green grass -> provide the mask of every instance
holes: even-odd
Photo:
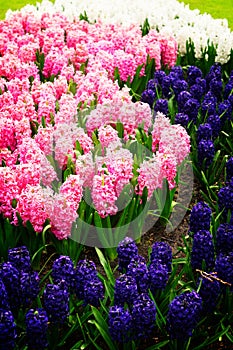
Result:
[[[232,6],[233,0],[226,0],[222,1],[216,0],[179,0],[179,1],[190,5],[190,9],[199,9],[202,14],[206,12],[211,14],[213,18],[227,18],[229,26],[233,31],[233,15]],[[0,0],[0,19],[4,19],[6,11],[9,9],[15,10],[21,8],[27,4],[31,4],[35,5],[36,3],[42,1],[34,0],[27,0],[29,1],[21,0]]]
[[[228,24],[232,31],[233,29],[233,13],[232,9],[233,5],[233,0],[226,0],[222,1],[216,0],[179,0],[179,1],[189,5],[190,9],[199,9],[201,13],[209,13],[214,18],[225,18],[228,20]]]

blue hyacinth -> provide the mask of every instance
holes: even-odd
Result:
[[[203,74],[200,68],[191,65],[191,66],[188,67],[187,72],[187,81],[189,85],[190,86],[194,85],[196,83],[196,79],[198,78],[202,78]]]
[[[97,277],[97,272],[95,263],[93,261],[86,259],[82,260],[80,260],[77,264],[74,275],[75,281],[75,292],[78,298],[82,300],[84,299],[84,286],[87,279],[92,279]]]
[[[0,350],[10,350],[15,348],[15,341],[17,337],[16,328],[16,326],[12,312],[10,310],[0,309]]]
[[[132,317],[128,309],[124,309],[124,307],[122,306],[118,306],[114,305],[116,306],[111,306],[109,310],[109,316],[108,320],[109,332],[113,340],[121,343],[125,343],[132,339],[132,330],[133,328]]]
[[[200,124],[197,130],[197,140],[198,144],[201,140],[208,140],[212,139],[212,128],[210,124],[208,123],[203,123],[205,124]]]
[[[231,290],[233,290],[233,252],[229,252],[228,254],[221,253],[217,255],[215,263],[215,270],[217,273],[218,278],[219,278],[223,281],[229,283],[231,286]]]
[[[114,304],[117,305],[122,306],[126,303],[129,305],[131,305],[138,294],[138,290],[137,285],[135,278],[131,276],[126,274],[122,274],[119,278],[117,278],[115,283],[114,298]]]
[[[198,203],[194,205],[191,211],[189,221],[189,230],[194,233],[200,230],[209,230],[210,228],[211,215],[212,213],[211,209],[208,204],[202,201],[199,201]]]
[[[156,313],[156,308],[155,304],[146,293],[142,293],[135,299],[131,308],[131,312],[133,324],[134,332],[134,338],[137,339],[144,339],[148,338],[151,334],[155,327]]]
[[[58,283],[58,282],[63,280],[66,282],[67,286],[70,290],[73,290],[75,285],[74,278],[74,265],[72,259],[68,256],[64,256],[62,255],[54,261],[52,268],[52,276],[54,283]]]
[[[133,277],[136,281],[137,287],[137,289],[139,293],[143,293],[147,292],[149,285],[149,274],[147,266],[144,258],[140,256],[137,257],[131,260],[130,264],[128,266],[127,271],[127,275],[129,275]]]
[[[20,288],[21,300],[22,304],[24,307],[28,307],[31,302],[35,300],[35,299],[38,295],[40,290],[40,279],[38,273],[39,272],[33,271],[31,272],[21,272],[20,277]]]
[[[198,142],[197,148],[198,154],[198,162],[200,166],[204,166],[205,168],[209,167],[212,163],[214,158],[215,152],[215,148],[214,143],[212,140],[208,140],[202,139]],[[204,162],[205,160],[205,164]]]
[[[136,244],[133,239],[129,237],[125,237],[121,242],[120,241],[117,248],[118,260],[118,270],[124,272],[122,271],[126,270],[130,262],[133,258],[137,257],[138,253],[138,249]]]
[[[160,98],[155,102],[154,109],[155,114],[156,112],[160,112],[164,114],[164,115],[168,115],[169,111],[168,106],[168,101],[169,100]]]
[[[100,305],[100,300],[104,298],[104,288],[103,284],[98,277],[95,277],[91,279],[88,278],[85,282],[84,285],[84,305],[90,304],[91,305],[96,306],[96,307]]]
[[[185,128],[187,127],[189,122],[189,118],[187,114],[183,113],[178,113],[175,115],[174,124],[179,124]]]
[[[44,309],[38,308],[40,309],[29,309],[25,316],[26,326],[27,341],[28,349],[33,350],[41,350],[45,349],[48,345],[47,333],[48,329],[48,324],[49,320],[46,312]]]
[[[0,271],[0,277],[2,280],[5,286],[8,296],[10,307],[12,311],[18,310],[21,304],[22,298],[21,299],[20,284],[20,273],[17,268],[12,265],[13,264],[9,262],[5,262],[1,264]]]
[[[229,182],[230,182],[230,181],[233,177],[233,157],[230,157],[226,163],[226,181]]]
[[[153,294],[154,294],[159,290],[163,290],[166,286],[169,276],[169,274],[167,266],[159,262],[153,261],[152,261],[149,266],[149,287]]]
[[[212,132],[212,137],[215,138],[218,136],[221,130],[221,122],[220,117],[216,114],[212,114],[214,115],[209,115],[207,119],[207,123],[211,126]]]
[[[216,233],[216,248],[218,253],[228,253],[232,251],[233,251],[233,225],[229,223],[223,223],[219,225],[219,226]]]
[[[148,103],[150,105],[151,109],[153,105],[156,97],[156,92],[151,89],[147,89],[143,91],[141,95],[141,101],[145,103]]]
[[[202,299],[203,303],[203,312],[205,313],[209,313],[213,312],[214,308],[216,307],[217,301],[221,291],[221,286],[218,280],[215,279],[216,275],[215,273],[211,272],[205,277],[200,277],[197,282],[197,288],[200,284],[199,292],[198,292]]]
[[[152,246],[152,249],[150,257],[150,262],[153,263],[153,262],[158,263],[164,264],[167,268],[168,272],[171,272],[172,264],[172,249],[170,245],[166,242],[162,242],[158,241],[159,242],[155,242]]]
[[[43,297],[44,307],[48,315],[50,322],[57,323],[64,323],[66,320],[69,314],[69,293],[66,286],[65,281],[64,283],[60,282],[59,284],[47,284],[43,294]]]
[[[0,309],[10,309],[8,295],[7,291],[2,279],[0,277]]]
[[[8,250],[8,261],[15,267],[20,271],[28,272],[31,271],[31,263],[30,254],[28,248],[25,246],[22,246],[14,248]]]
[[[198,293],[194,291],[190,292],[185,292],[175,297],[170,304],[167,316],[167,329],[171,338],[173,339],[177,339],[185,341],[192,336],[192,333],[197,324],[199,320],[202,307],[202,299]]]
[[[207,230],[199,230],[201,231],[197,231],[194,235],[192,248],[191,255],[191,265],[193,269],[202,269],[203,261],[205,264],[205,268],[206,270],[210,270],[213,268],[214,264],[214,246],[211,233]]]

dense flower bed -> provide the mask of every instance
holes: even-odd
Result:
[[[93,22],[99,18],[105,23],[112,24],[116,24],[120,23],[125,25],[136,24],[142,24],[147,18],[151,27],[156,29],[161,33],[166,35],[169,33],[175,36],[179,47],[179,51],[181,55],[187,54],[186,41],[190,39],[195,47],[195,58],[201,58],[208,59],[210,54],[208,47],[213,44],[217,52],[217,61],[221,63],[225,63],[230,59],[231,49],[233,46],[233,35],[229,28],[226,19],[213,19],[208,13],[202,14],[197,10],[190,10],[189,6],[175,0],[159,1],[153,2],[146,0],[142,3],[138,1],[131,2],[130,0],[123,1],[114,1],[108,2],[105,0],[97,1],[73,1],[55,0],[54,3],[47,0],[43,0],[40,4],[39,2],[36,7],[29,5],[24,7],[23,12],[35,11],[39,14],[48,11],[53,14],[58,11],[64,13],[69,19],[73,19],[77,15],[86,13],[89,19]],[[11,16],[11,11],[8,11],[7,16]]]
[[[7,13],[6,19],[0,23],[0,249],[2,262],[0,268],[0,349],[7,349],[156,349],[206,349],[224,337],[228,349],[233,343],[232,317],[233,255],[233,145],[232,140],[233,74],[229,69],[231,61],[229,47],[232,36],[224,21],[214,21],[209,15],[202,15],[175,1],[156,2],[156,8],[135,3],[135,12],[128,1],[107,4],[101,1],[95,4],[55,1],[55,4],[45,1],[35,7],[27,6],[20,11]],[[190,212],[188,234],[183,236],[184,245],[175,252],[169,244],[163,241],[153,242],[147,256],[140,255],[138,248],[144,225],[148,217],[159,218],[163,224],[173,225],[171,213],[175,215],[179,205]],[[182,193],[183,183],[191,191],[190,178],[180,176],[191,162],[195,178],[201,186],[200,199],[187,208],[190,202],[180,203],[175,193],[178,188]],[[88,258],[79,259],[84,244],[92,246],[98,260],[98,266]],[[148,229],[156,224],[152,218]]]

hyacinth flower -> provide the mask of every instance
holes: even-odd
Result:
[[[148,103],[152,109],[156,96],[156,94],[154,90],[150,89],[147,88],[147,89],[142,92],[141,97],[141,101],[145,103]]]
[[[132,317],[128,309],[124,309],[124,307],[122,306],[115,305],[110,307],[109,312],[108,322],[109,332],[113,340],[122,343],[126,343],[132,339],[132,331],[134,326],[132,321]]]
[[[45,310],[38,308],[40,309],[29,309],[26,314],[25,318],[26,324],[26,329],[27,341],[28,349],[35,350],[41,350],[45,349],[48,345],[47,333],[48,329],[48,324],[49,320],[47,314]]]
[[[217,99],[209,90],[205,95],[201,103],[201,109],[202,115],[208,115],[206,116],[215,115],[216,113],[217,103]]]
[[[208,204],[202,201],[199,201],[198,203],[194,205],[191,211],[189,221],[189,231],[193,233],[195,233],[200,230],[209,230],[210,228],[211,215],[212,213],[211,209]]]
[[[135,278],[131,276],[126,274],[122,274],[119,278],[116,279],[114,293],[114,304],[120,306],[124,306],[125,303],[129,304],[127,305],[132,305],[133,301],[137,297],[138,293],[137,284]]]
[[[226,217],[227,217],[228,213],[228,210],[232,215],[233,209],[233,179],[231,179],[227,184],[226,186],[221,187],[218,193],[218,206],[220,211],[224,210],[223,211],[223,216]]]
[[[10,309],[8,298],[8,296],[6,288],[1,278],[0,279],[0,308],[3,309]]]
[[[152,261],[149,266],[148,271],[149,269],[149,287],[152,293],[154,294],[157,292],[156,291],[165,289],[169,276],[168,269],[166,265],[156,261]]]
[[[137,257],[138,253],[138,249],[136,244],[133,239],[129,237],[125,237],[118,245],[117,247],[118,261],[118,267],[119,271],[123,272],[128,266],[130,262],[133,258]]]
[[[208,139],[202,139],[198,142],[197,147],[198,163],[201,167],[208,168],[213,162],[214,157],[215,153],[215,148],[214,143],[212,140]]]
[[[164,114],[164,115],[168,115],[169,111],[168,106],[168,101],[169,100],[160,98],[158,99],[157,99],[154,106],[154,110],[155,114],[158,112],[160,112]]]
[[[203,303],[203,310],[201,310],[205,313],[209,313],[213,312],[214,308],[216,307],[217,301],[221,291],[221,287],[220,283],[216,278],[215,280],[216,274],[217,273],[209,272],[211,273],[205,275],[204,277],[200,277],[197,282],[198,292],[202,299]]]
[[[216,249],[218,253],[228,253],[232,251],[233,251],[233,224],[229,223],[222,223],[224,224],[220,224],[217,230],[216,235]]]
[[[34,271],[30,272],[21,272],[20,277],[20,288],[21,302],[24,307],[29,306],[31,302],[35,300],[39,293],[40,289],[40,284],[39,286],[40,280],[39,275],[37,271]]]
[[[230,157],[226,163],[226,181],[229,182],[230,182],[230,181],[233,177],[233,157]]]
[[[185,128],[187,128],[189,122],[189,118],[187,114],[183,113],[176,113],[174,121],[174,124],[179,124]]]
[[[149,285],[149,273],[145,260],[142,256],[138,255],[138,257],[132,259],[127,268],[127,270],[126,274],[132,276],[136,281],[138,293],[145,293],[148,291]]]
[[[74,264],[72,260],[69,256],[64,256],[62,255],[54,261],[52,268],[52,272],[51,273],[53,280],[54,283],[58,283],[62,280],[66,282],[67,286],[71,292],[74,288],[74,283],[75,285],[74,278]]]
[[[0,309],[0,349],[3,350],[9,349],[10,350],[15,348],[15,341],[17,337],[16,326],[12,312],[10,310]]]
[[[75,288],[74,290],[78,299],[84,300],[84,289],[85,283],[87,279],[93,280],[93,279],[97,278],[97,272],[95,263],[93,261],[86,259],[82,260],[79,260],[76,267],[74,275],[75,283]]]
[[[202,307],[202,299],[198,293],[194,291],[190,292],[185,292],[175,297],[169,305],[167,317],[167,329],[171,339],[175,339],[180,340],[184,342],[190,337],[191,337],[194,329],[196,327],[199,320]]]
[[[23,270],[24,272],[28,272],[31,271],[31,263],[30,254],[28,249],[26,246],[22,246],[20,247],[12,248],[8,250],[8,261],[15,267],[20,271]]]
[[[228,254],[220,253],[217,255],[215,263],[215,270],[217,273],[217,277],[229,285],[230,285],[231,289],[232,292],[233,290],[233,252],[229,252]]]
[[[134,332],[134,338],[137,339],[144,339],[148,338],[151,334],[155,327],[156,313],[156,308],[155,304],[146,293],[142,293],[135,299],[131,308],[131,312],[133,324]]]
[[[17,268],[16,268],[9,262],[5,262],[1,264],[0,271],[0,277],[2,280],[5,286],[8,296],[10,307],[12,311],[17,311],[19,307],[21,304],[21,299],[22,301],[20,290],[20,274]]]
[[[84,283],[84,305],[85,305],[89,304],[94,306],[97,307],[100,305],[100,300],[104,298],[104,286],[103,284],[98,277],[95,277],[90,279],[88,278]]]
[[[198,78],[202,78],[203,76],[203,74],[200,68],[191,65],[191,66],[188,67],[187,72],[187,81],[189,85],[190,86],[194,85],[196,83],[196,79]]]
[[[219,134],[221,130],[221,120],[218,114],[212,114],[214,115],[209,115],[207,119],[207,123],[211,126],[212,132],[212,136],[214,140]]]
[[[214,246],[212,237],[211,233],[207,230],[199,230],[194,234],[192,247],[191,256],[191,265],[194,270],[197,269],[202,269],[203,267],[203,260],[205,265],[205,269],[209,271],[210,270],[214,267]]]
[[[220,117],[221,121],[221,125],[223,126],[226,120],[231,120],[232,118],[232,105],[230,101],[228,100],[224,100],[218,104],[218,113]]]
[[[197,130],[197,140],[198,144],[201,140],[211,140],[212,138],[212,128],[210,124],[208,123],[203,123],[205,124],[200,124]]]
[[[152,250],[150,256],[150,261],[151,263],[155,262],[163,264],[167,267],[168,272],[171,272],[172,264],[172,249],[170,245],[166,242],[155,242],[152,246]]]
[[[49,318],[49,321],[55,324],[59,323],[63,323],[66,321],[69,314],[69,293],[67,289],[66,283],[61,281],[59,284],[47,284],[43,294],[43,297],[44,307],[46,311]]]

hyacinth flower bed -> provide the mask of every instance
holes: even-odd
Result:
[[[192,11],[176,1],[160,4],[162,16],[156,10],[147,13],[136,3],[137,11],[132,11],[127,1],[123,2],[121,17],[114,6],[109,13],[100,0],[95,8],[90,4],[70,2],[68,7],[60,1],[53,3],[45,1],[35,7],[27,6],[20,11],[7,13],[5,20],[0,22],[0,158],[0,258],[0,349],[208,349],[231,348],[233,341],[232,327],[233,315],[232,287],[233,283],[233,162],[232,151],[233,75],[232,54],[229,43],[233,36],[224,20],[220,22]],[[178,246],[156,237],[157,227],[163,227],[164,234],[173,232],[182,222],[185,215],[188,221]],[[140,254],[142,244],[151,229],[154,233],[148,251]],[[206,40],[199,25],[205,20]],[[218,35],[213,36],[213,27],[218,28]],[[195,192],[194,183],[198,183],[199,193]],[[195,18],[193,25],[188,22],[190,18]],[[168,9],[173,6],[173,15]]]

